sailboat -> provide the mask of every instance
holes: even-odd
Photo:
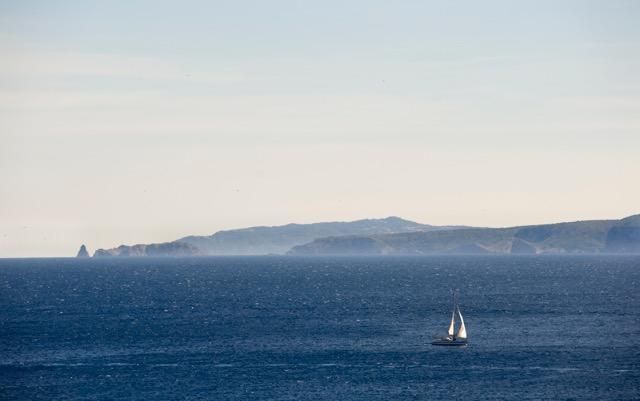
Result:
[[[433,345],[446,346],[463,346],[467,344],[467,334],[465,325],[464,320],[458,305],[457,305],[455,292],[454,291],[453,300],[453,308],[450,325],[448,331],[448,335],[444,337],[440,337],[433,340],[431,344]],[[456,313],[459,319],[460,326],[456,335],[455,333],[456,319]]]

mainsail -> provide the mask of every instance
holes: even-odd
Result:
[[[458,338],[465,339],[467,338],[467,335],[465,326],[463,318],[459,308],[457,308],[457,311],[460,319],[461,325],[457,335]],[[452,328],[450,328],[450,331],[452,331]]]
[[[451,322],[449,327],[448,332],[449,336],[453,336],[455,331],[455,309],[452,314]]]

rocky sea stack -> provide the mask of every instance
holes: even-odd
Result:
[[[82,258],[86,257],[90,257],[85,245],[83,243],[80,248],[76,256],[77,257]]]

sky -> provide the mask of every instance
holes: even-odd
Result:
[[[170,241],[184,236],[240,227],[397,216],[428,224],[461,224],[493,227],[619,217],[640,213],[640,4],[636,1],[318,1],[10,1],[0,0],[0,257],[73,256],[82,243],[93,250],[127,244]]]

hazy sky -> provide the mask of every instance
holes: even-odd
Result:
[[[83,242],[92,251],[99,247],[172,240],[188,234],[209,234],[225,228],[397,215],[424,223],[500,226],[599,218],[617,218],[640,212],[640,1],[233,1],[0,1],[0,256],[72,255]]]

